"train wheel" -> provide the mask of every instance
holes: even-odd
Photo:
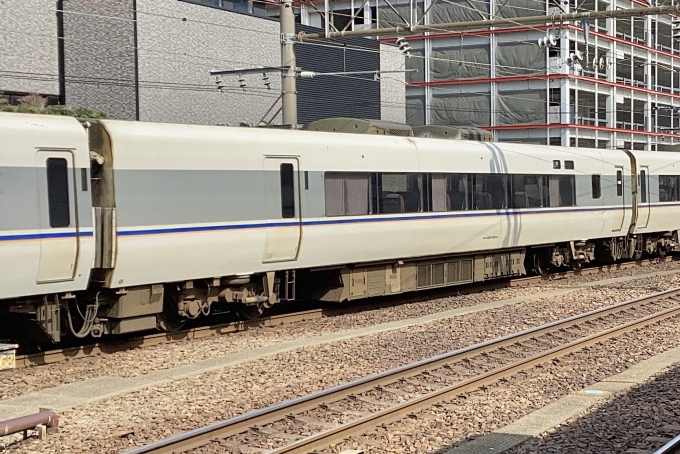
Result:
[[[158,328],[163,331],[173,333],[171,332],[176,332],[182,329],[186,323],[186,319],[180,318],[178,314],[175,318],[175,316],[169,316],[165,313],[157,314],[157,320]]]
[[[542,251],[535,251],[533,254],[533,271],[537,274],[542,276],[547,274],[548,266],[547,262]]]
[[[164,303],[163,312],[157,315],[157,324],[159,329],[166,332],[175,332],[181,330],[184,326],[187,320],[178,314],[178,305],[180,294],[178,287],[175,285],[169,284],[165,286]]]
[[[244,318],[248,320],[253,320],[257,319],[261,316],[263,312],[263,308],[259,305],[255,305],[237,304],[236,307],[236,312]]]

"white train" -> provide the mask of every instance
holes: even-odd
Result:
[[[680,224],[680,161],[675,153],[587,149],[421,138],[114,121],[80,122],[74,118],[0,113],[0,306],[0,338],[13,336],[19,321],[31,321],[56,343],[64,336],[86,337],[181,326],[183,320],[209,314],[215,304],[229,304],[250,317],[279,301],[301,299],[341,301],[479,281],[561,266],[577,267],[594,259],[613,261],[676,249]]]

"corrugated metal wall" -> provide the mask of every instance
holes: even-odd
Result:
[[[322,118],[343,116],[356,118],[381,119],[380,94],[380,81],[374,80],[372,75],[351,76],[322,76],[311,79],[297,79],[298,97],[298,123],[305,125]],[[298,67],[305,71],[334,72],[380,70],[379,41],[362,38],[346,38],[341,40],[334,40],[334,43],[343,42],[347,47],[332,47],[307,44],[296,44],[295,48]],[[319,32],[317,28],[296,24],[296,30],[310,33]]]

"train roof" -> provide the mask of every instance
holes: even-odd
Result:
[[[0,160],[3,166],[20,166],[32,167],[36,165],[34,153],[26,153],[26,150],[47,149],[75,149],[74,158],[77,167],[89,167],[89,157],[87,139],[84,127],[75,117],[18,113],[0,113],[0,137],[4,138],[0,146],[1,153]]]

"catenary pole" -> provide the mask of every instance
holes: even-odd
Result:
[[[296,79],[296,59],[294,50],[295,26],[295,19],[292,0],[281,0],[280,7],[280,18],[282,81],[282,125],[290,127],[294,129],[297,128],[297,102]]]
[[[624,17],[680,13],[680,4],[656,7],[632,8],[628,9],[562,14],[555,14],[521,17],[509,19],[500,18],[496,19],[442,23],[430,25],[410,25],[370,29],[331,32],[327,35],[319,33],[299,33],[297,37],[299,41],[327,39],[346,37],[401,36],[426,33],[424,32],[459,31],[492,27],[526,25],[552,24],[587,19],[591,20]]]

